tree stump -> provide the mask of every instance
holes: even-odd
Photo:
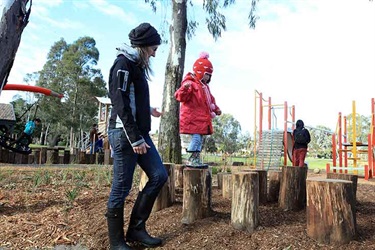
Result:
[[[180,164],[176,164],[175,167],[175,187],[178,188],[183,188],[183,171],[185,167],[184,165]]]
[[[222,175],[222,192],[223,198],[227,199],[231,199],[233,186],[232,185],[232,175],[231,173],[227,173]]]
[[[113,163],[113,159],[111,155],[111,149],[105,149],[104,152],[104,165],[112,165]]]
[[[33,163],[36,164],[40,164],[41,160],[41,150],[40,148],[37,148],[33,149],[33,157],[34,155],[33,159],[34,159]]]
[[[183,205],[182,218],[181,222],[184,224],[190,224],[197,220],[210,216],[212,212],[211,203],[212,179],[211,173],[209,169],[197,169],[186,167],[183,171]]]
[[[4,148],[2,148],[1,153],[1,162],[4,163],[8,163],[9,161],[9,150]]]
[[[47,156],[46,163],[51,164],[58,164],[59,158],[59,153],[58,149],[54,149],[53,147],[53,149],[49,148],[48,150],[47,148]]]
[[[12,163],[12,165],[15,161],[15,159],[16,153],[10,150],[9,149],[8,159],[7,163]]]
[[[70,150],[64,150],[63,160],[63,164],[69,164],[70,162]]]
[[[221,172],[217,173],[217,179],[218,189],[222,190],[223,176],[224,175],[231,175],[231,173],[224,172]]]
[[[248,170],[243,170],[247,172],[249,171],[253,172],[257,172],[259,176],[259,200],[260,204],[266,204],[267,202],[267,170],[255,169],[252,169]]]
[[[17,153],[15,153],[14,165],[15,164],[27,164],[28,162],[28,155]]]
[[[40,164],[45,164],[47,161],[47,148],[43,147],[42,149],[41,147],[41,151],[40,158],[41,156]]]
[[[98,152],[97,154],[97,158],[96,160],[97,164],[102,165],[104,164],[104,152]]]
[[[352,181],[353,185],[354,201],[356,201],[357,184],[358,182],[358,175],[347,174],[341,173],[327,173],[327,179],[338,179]]]
[[[86,152],[82,151],[79,151],[78,156],[79,154],[78,159],[78,164],[86,164]]]
[[[307,167],[284,166],[282,169],[282,177],[280,186],[279,203],[279,207],[287,211],[288,210],[298,211],[303,209],[306,204],[306,187]]]
[[[307,181],[307,207],[306,211],[307,215],[307,232],[308,236],[324,244],[328,244],[341,245],[350,242],[356,235],[356,214],[353,186],[351,181],[335,179],[309,178]]]
[[[280,187],[281,180],[282,176],[282,171],[275,170],[271,170],[268,172],[269,176],[268,193],[268,201],[271,202],[277,202],[279,197]]]
[[[164,163],[164,167],[166,168],[168,175],[168,179],[160,191],[157,198],[156,198],[152,211],[155,212],[171,206],[172,206],[175,200],[175,189],[174,182],[175,184],[174,171],[174,164],[170,163]],[[141,170],[140,179],[139,190],[141,191],[144,187],[148,181],[148,177],[147,176],[143,170]]]
[[[231,214],[231,222],[232,226],[236,229],[242,230],[252,233],[259,224],[259,173],[255,172],[237,172],[232,175],[233,189],[232,197]]]

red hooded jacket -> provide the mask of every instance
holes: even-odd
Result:
[[[194,76],[192,73],[188,73],[183,80],[179,89],[175,93],[175,97],[177,101],[181,102],[180,111],[180,134],[195,134],[208,135],[213,133],[212,118],[211,113],[215,113],[213,115],[220,111],[219,107],[216,104],[215,99],[210,92],[208,85],[202,83],[194,78]],[[191,83],[191,86],[189,88],[185,88],[184,83]],[[203,89],[207,87],[207,91]],[[210,109],[209,101],[211,105]]]

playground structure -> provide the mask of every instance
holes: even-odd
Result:
[[[357,175],[363,171],[364,178],[367,180],[374,177],[373,176],[375,169],[374,148],[375,150],[375,102],[373,97],[371,100],[371,121],[370,130],[366,137],[367,137],[367,141],[362,141],[361,134],[362,129],[357,123],[356,102],[352,100],[352,118],[350,124],[346,116],[342,117],[341,111],[338,116],[336,134],[332,134],[332,147],[333,157],[332,167],[327,163],[327,174],[332,169],[334,173],[338,172],[347,174],[352,173]],[[338,165],[336,164],[338,159]]]
[[[16,117],[14,113],[13,106],[10,104],[0,104],[1,108],[0,117],[0,146],[15,152],[27,155],[31,153],[31,149],[28,146],[28,141],[22,140],[20,142],[11,136],[12,131],[13,133],[13,128],[16,122]],[[63,95],[49,89],[37,86],[28,85],[20,84],[6,84],[3,88],[3,90],[14,90],[32,92],[43,94],[47,96],[51,96],[61,98],[63,97]]]
[[[292,162],[292,148],[293,150],[292,132],[295,127],[295,106],[288,107],[288,103],[286,101],[282,104],[273,104],[270,96],[268,100],[264,99],[263,94],[255,90],[255,101],[254,108],[255,106],[254,119],[254,142],[255,140],[253,164],[258,169],[271,169],[278,170],[280,167],[281,157],[283,154],[284,161],[283,163],[286,167],[288,158]],[[276,129],[277,121],[274,111],[277,109],[282,109],[284,115],[283,126],[283,130]],[[268,109],[267,117],[268,125],[267,130],[263,130],[263,111],[264,107]],[[288,121],[288,117],[291,117],[291,121]],[[259,108],[259,119],[257,114]],[[257,128],[257,120],[259,124]],[[287,126],[291,123],[291,127]]]

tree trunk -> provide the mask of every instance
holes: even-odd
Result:
[[[22,32],[28,23],[28,19],[31,11],[31,1],[29,7],[30,8],[26,9],[26,5],[28,2],[28,0],[2,0],[0,4],[0,9],[2,12],[0,24],[0,49],[1,53],[0,68],[0,94],[1,96],[1,91],[7,82],[8,77],[12,68],[21,39]]]
[[[249,232],[253,232],[259,223],[259,181],[259,177],[258,173],[254,172],[240,172],[233,174],[233,191],[232,195],[231,216],[231,222],[232,226],[236,229],[243,230]]]
[[[307,223],[307,232],[308,236],[318,241],[319,243],[341,245],[349,242],[356,236],[356,215],[355,202],[353,192],[353,186],[352,181],[317,178],[309,178],[307,181],[307,207],[306,211]]]
[[[172,0],[172,24],[170,27],[170,50],[166,66],[164,90],[163,91],[163,101],[162,108],[163,116],[161,117],[159,129],[158,149],[164,162],[169,162],[177,164],[182,164],[181,151],[181,141],[179,133],[179,103],[175,100],[174,95],[175,91],[179,88],[183,77],[185,56],[186,44],[187,18],[187,9],[186,0]]]

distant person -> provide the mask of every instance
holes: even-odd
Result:
[[[90,146],[90,154],[94,154],[95,150],[95,144],[97,143],[98,137],[98,126],[97,124],[93,124],[91,129],[90,132],[89,138]]]
[[[169,177],[157,150],[149,134],[151,127],[151,116],[160,117],[161,113],[155,108],[150,107],[150,98],[148,81],[151,73],[150,59],[155,56],[158,48],[161,43],[161,37],[155,28],[148,23],[143,23],[130,31],[129,36],[131,46],[124,44],[118,48],[116,58],[110,70],[109,79],[109,96],[111,100],[112,106],[108,129],[108,136],[113,156],[113,176],[112,185],[107,205],[107,219],[110,245],[110,249],[131,249],[124,238],[124,203],[132,187],[134,171],[137,164],[141,167],[148,177],[147,183],[139,193],[133,206],[126,235],[126,241],[130,243],[135,243],[147,248],[162,246],[162,239],[150,236],[146,229],[146,222],[151,214],[154,203],[161,189]]]
[[[27,146],[32,143],[32,136],[34,132],[35,128],[41,124],[41,120],[39,118],[35,118],[32,120],[27,122],[25,126],[25,128],[20,137],[14,142],[11,144],[17,144],[21,142],[25,137],[27,140],[27,145],[24,146]]]
[[[95,144],[95,151],[96,153],[101,152],[103,152],[104,140],[104,136],[100,133],[98,133],[98,137],[99,137]]]
[[[296,128],[293,132],[294,143],[293,148],[293,165],[296,166],[303,167],[305,164],[305,160],[309,143],[310,143],[311,139],[309,131],[304,126],[304,122],[301,120],[297,120],[296,124]]]
[[[216,104],[215,98],[213,96],[210,91],[209,84],[211,80],[213,69],[212,63],[208,60],[209,54],[203,51],[193,65],[193,73],[189,72],[184,78],[179,89],[174,94],[177,101],[181,102],[180,111],[180,134],[187,134],[191,135],[190,143],[186,151],[191,154],[186,165],[193,167],[205,167],[206,165],[201,162],[200,153],[202,149],[203,139],[203,135],[211,135],[213,132],[212,119],[218,115],[221,115],[221,110]]]

